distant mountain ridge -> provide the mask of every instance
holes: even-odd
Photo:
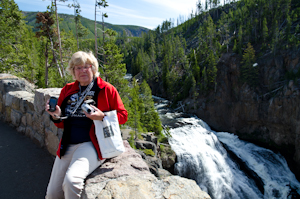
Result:
[[[104,25],[105,29],[112,29],[121,34],[122,34],[124,30],[126,32],[128,36],[136,37],[140,37],[142,33],[145,33],[149,31],[149,29],[144,27],[137,26],[131,25],[115,25],[108,23],[104,22]],[[60,22],[60,29],[63,29],[68,32],[68,31],[72,31],[75,36],[75,24],[74,17],[73,15],[65,14],[59,14],[60,15],[58,16],[64,20]],[[94,25],[94,21],[83,17],[81,17],[81,21],[82,25],[88,29],[88,35],[83,39],[89,39],[87,38],[93,39],[94,37],[94,29],[95,31]],[[38,31],[34,28],[38,25],[35,22],[37,12],[22,12],[26,18],[25,19],[26,22],[27,20],[27,24],[33,27],[33,31]],[[97,26],[98,28],[102,28],[102,22],[98,21],[97,22]]]

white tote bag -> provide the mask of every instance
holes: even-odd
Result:
[[[125,151],[121,134],[116,110],[112,110],[114,111],[104,112],[105,116],[102,121],[98,120],[93,120],[95,125],[96,136],[100,147],[101,154],[103,158],[111,158],[119,155]]]

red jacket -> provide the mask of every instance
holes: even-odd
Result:
[[[100,89],[98,96],[97,103],[97,108],[104,112],[114,110],[116,109],[119,122],[119,124],[124,124],[127,120],[128,114],[125,108],[116,88],[109,83],[104,81],[98,76],[95,81]],[[61,107],[66,97],[78,92],[79,92],[79,83],[80,82],[76,81],[71,83],[66,84],[62,89],[57,104]],[[102,158],[98,142],[96,136],[94,123],[89,131],[90,138],[98,154],[98,158],[102,160]],[[62,158],[60,157],[64,154],[61,154],[61,149],[65,150],[67,146],[62,146],[62,143],[68,144],[66,140],[65,141],[64,135],[60,141],[59,146],[57,152],[58,157]],[[64,128],[64,119],[59,122],[53,123],[59,128]]]

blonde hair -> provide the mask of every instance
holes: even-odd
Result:
[[[73,79],[75,79],[75,74],[74,70],[75,66],[83,65],[88,64],[92,65],[92,69],[94,76],[94,78],[99,76],[98,67],[98,62],[96,58],[95,57],[92,52],[86,53],[88,52],[78,51],[72,55],[71,59],[67,68],[66,68],[68,72],[72,75]]]

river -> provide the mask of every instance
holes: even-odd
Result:
[[[207,192],[213,199],[285,199],[300,198],[300,185],[295,176],[290,170],[286,161],[283,156],[270,150],[245,141],[240,140],[238,136],[225,132],[215,132],[202,120],[195,116],[179,112],[175,112],[168,107],[168,101],[154,96],[155,104],[163,125],[169,127],[171,135],[169,142],[177,157],[177,162],[174,170],[177,175],[195,180],[202,190]]]

